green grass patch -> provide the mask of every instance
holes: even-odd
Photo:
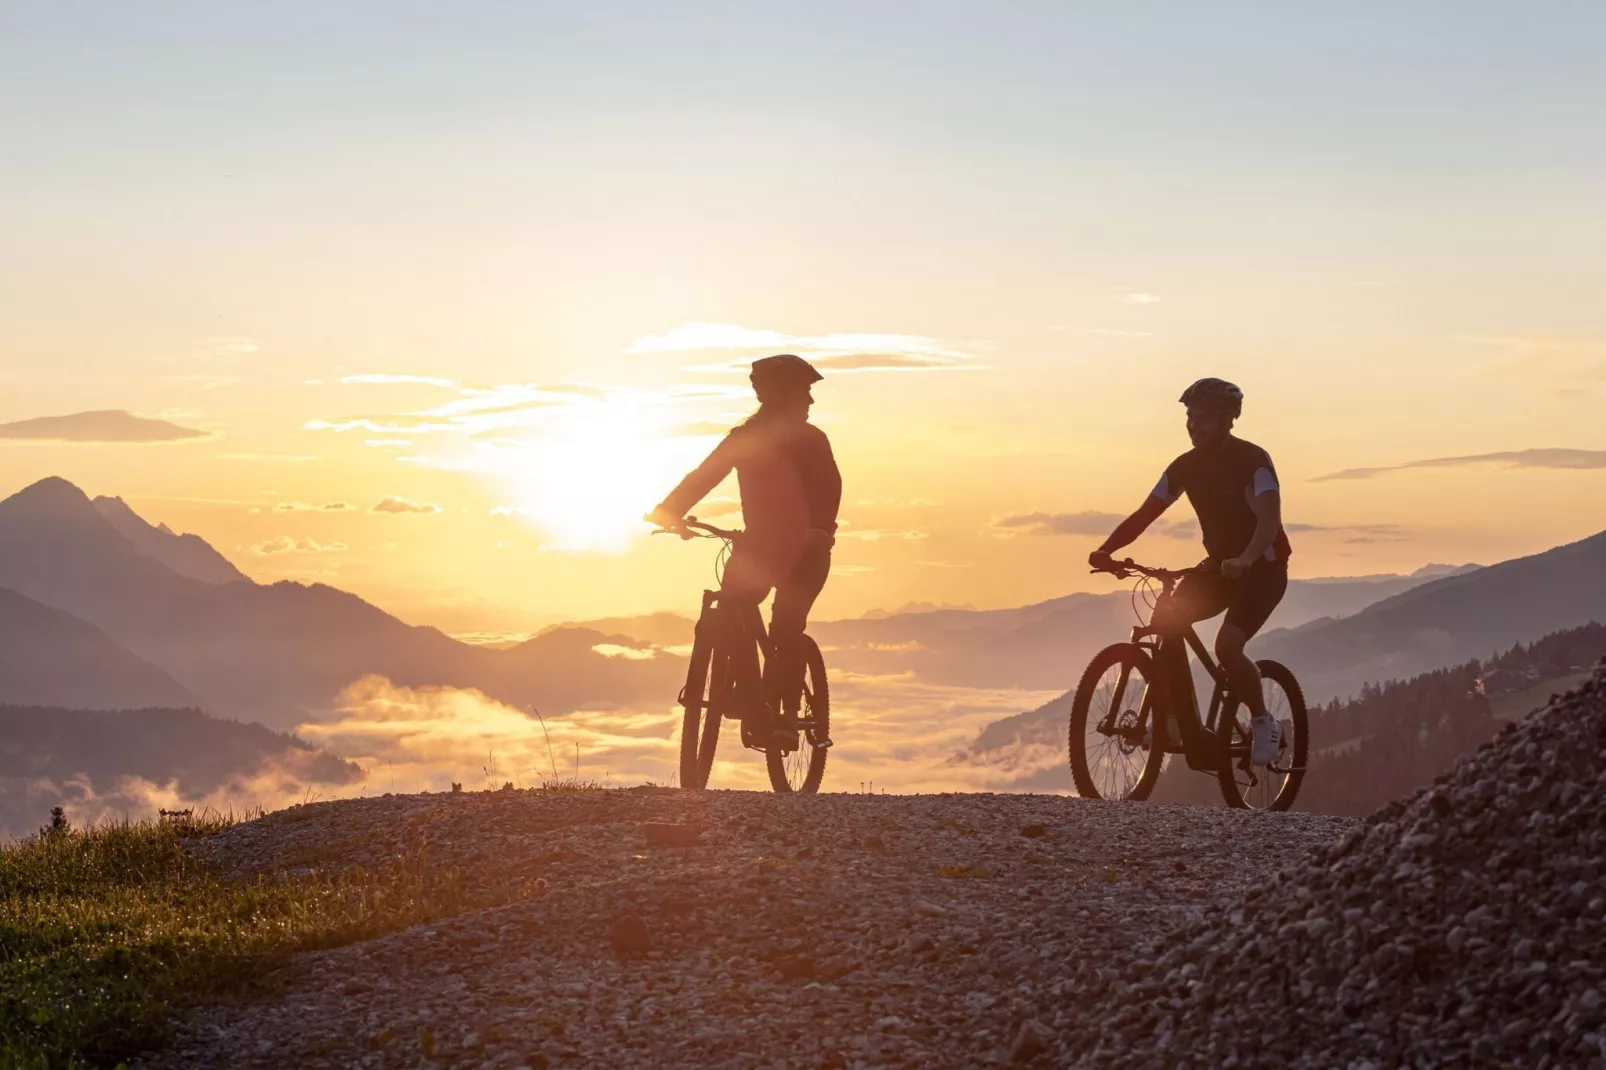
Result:
[[[455,870],[431,866],[423,850],[402,857],[383,870],[314,871],[305,875],[229,879],[182,846],[232,823],[222,817],[184,818],[76,829],[48,829],[28,840],[0,848],[0,1067],[112,1066],[134,1052],[159,1047],[171,1039],[173,1012],[202,1002],[268,992],[276,969],[292,952],[337,946],[525,895],[522,886],[469,892]]]

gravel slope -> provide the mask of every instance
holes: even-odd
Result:
[[[363,944],[300,956],[288,967],[286,995],[270,1003],[207,1009],[172,1050],[143,1062],[145,1066],[788,1067],[1055,1065],[1076,1053],[1053,1050],[1089,1024],[1076,1018],[1082,989],[1159,932],[1200,921],[1209,902],[1235,902],[1278,869],[1357,827],[1352,819],[1103,803],[1055,796],[987,795],[777,797],[767,794],[636,790],[546,795],[530,792],[387,797],[298,807],[228,831],[207,846],[235,870],[270,870],[333,862],[373,864],[425,839],[437,860],[462,867],[470,880],[529,879],[533,898]]]

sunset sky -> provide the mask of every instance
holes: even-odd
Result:
[[[1478,3],[1302,5],[857,3],[671,4],[4,4],[0,22],[0,493],[55,474],[213,543],[256,580],[324,580],[447,631],[525,631],[564,619],[696,607],[714,548],[651,537],[639,517],[749,409],[744,362],[780,350],[819,359],[816,421],[831,434],[847,483],[837,570],[817,613],[836,617],[915,601],[1000,606],[1102,588],[1081,562],[1116,514],[1136,506],[1186,440],[1177,393],[1201,374],[1235,379],[1249,396],[1239,431],[1277,459],[1299,576],[1373,573],[1526,554],[1606,528],[1606,138],[1606,8]],[[1200,552],[1183,531],[1138,546],[1155,563],[1189,564]]]

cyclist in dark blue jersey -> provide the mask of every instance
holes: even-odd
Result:
[[[1188,576],[1178,585],[1171,618],[1151,622],[1160,628],[1200,621],[1227,611],[1216,638],[1215,652],[1236,693],[1243,697],[1252,714],[1252,763],[1267,765],[1279,754],[1279,727],[1266,710],[1259,673],[1243,648],[1265,623],[1286,592],[1291,546],[1282,525],[1279,482],[1268,452],[1230,433],[1241,412],[1243,393],[1235,384],[1209,377],[1192,384],[1179,399],[1187,407],[1187,429],[1194,448],[1171,462],[1144,504],[1121,524],[1088,560],[1096,570],[1116,567],[1111,555],[1134,541],[1180,497],[1185,495],[1196,512],[1212,572]]]

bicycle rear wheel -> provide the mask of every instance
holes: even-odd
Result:
[[[1077,789],[1082,798],[1141,801],[1148,797],[1160,774],[1165,756],[1153,726],[1156,716],[1153,662],[1143,650],[1132,643],[1115,644],[1097,654],[1082,675],[1073,700],[1068,733],[1069,761]]]
[[[799,729],[799,748],[784,753],[773,744],[766,749],[766,763],[773,790],[778,793],[816,793],[822,781],[828,750],[816,745],[830,739],[830,696],[823,656],[814,640],[805,635],[802,639],[805,669],[804,685],[801,694],[788,697],[783,704],[784,719],[790,723],[795,716]]]
[[[1281,725],[1283,736],[1281,754],[1268,766],[1251,766],[1248,761],[1251,747],[1249,711],[1242,703],[1229,695],[1220,727],[1221,753],[1216,775],[1225,801],[1231,807],[1285,812],[1293,805],[1303,780],[1308,759],[1309,733],[1307,713],[1302,690],[1292,672],[1278,662],[1263,660],[1256,663],[1262,678],[1262,692],[1268,713]]]

